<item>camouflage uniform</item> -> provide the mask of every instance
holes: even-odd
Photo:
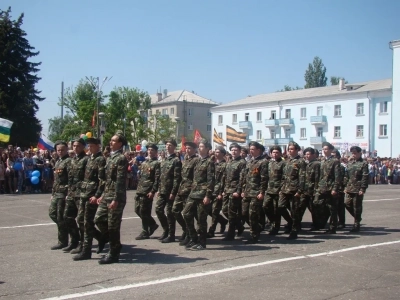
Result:
[[[182,164],[178,156],[174,153],[169,155],[165,160],[161,162],[161,166],[160,181],[158,193],[158,199],[156,205],[156,213],[159,220],[163,229],[165,234],[169,234],[171,237],[175,237],[176,221],[174,215],[172,211],[174,200],[169,200],[170,195],[171,193],[174,197],[177,195],[179,187],[181,180],[181,174]],[[167,211],[167,214],[164,213],[165,207]]]
[[[344,184],[343,180],[344,180],[345,171],[345,167],[341,164],[340,165],[340,176],[342,180],[341,181],[339,186],[338,199],[338,224],[344,226],[345,226],[345,211],[346,213],[345,202]],[[340,164],[340,159],[339,162]]]
[[[71,245],[76,244],[81,240],[83,243],[84,233],[84,214],[80,215],[78,219],[79,230],[77,224],[76,219],[78,215],[78,210],[80,206],[80,201],[81,185],[84,179],[85,173],[85,169],[89,158],[84,151],[71,160],[71,166],[69,174],[68,185],[68,196],[66,202],[64,213],[64,219],[68,229],[71,239]]]
[[[299,155],[293,158],[289,158],[285,165],[283,174],[282,185],[278,205],[280,209],[282,215],[287,213],[287,208],[290,203],[292,222],[290,225],[292,225],[291,232],[297,233],[301,227],[301,219],[300,196],[303,194],[305,186],[305,176],[306,164],[304,160]],[[295,197],[296,192],[300,195],[299,197]]]
[[[83,247],[84,251],[91,251],[93,237],[100,241],[101,237],[101,233],[95,228],[94,220],[98,205],[90,203],[89,199],[94,196],[96,198],[100,198],[104,189],[106,160],[100,151],[99,153],[93,154],[89,157],[86,165],[84,179],[81,186],[80,193],[80,203],[78,215],[78,221],[80,228],[83,221],[84,235]]]
[[[247,164],[245,169],[241,175],[241,183],[244,195],[242,202],[243,204],[242,212],[249,211],[249,220],[251,237],[254,241],[258,241],[262,228],[260,227],[261,213],[262,213],[264,217],[264,212],[262,211],[263,199],[256,199],[259,194],[265,195],[268,184],[268,166],[269,162],[261,156],[259,156],[250,160]]]
[[[64,218],[64,211],[65,207],[66,197],[68,193],[68,174],[70,169],[71,159],[67,154],[56,162],[54,169],[54,180],[52,192],[52,196],[50,205],[49,210],[49,217],[57,224],[58,230],[58,242],[60,245],[67,246],[68,242],[68,230]]]
[[[235,159],[233,159],[227,163],[226,167],[225,176],[225,182],[222,212],[223,210],[224,215],[228,217],[229,225],[228,233],[228,237],[233,238],[235,234],[235,228],[241,228],[244,226],[241,224],[242,208],[241,199],[242,187],[240,184],[240,178],[241,172],[245,169],[246,165],[246,161],[239,156]],[[234,192],[240,196],[236,197],[233,197]]]
[[[151,215],[153,200],[153,198],[150,198],[146,195],[151,192],[154,196],[158,190],[159,186],[160,174],[160,163],[156,157],[145,161],[139,166],[141,175],[138,184],[135,199],[135,211],[137,215],[141,218],[142,222],[142,233],[148,237],[152,228],[156,227],[156,223],[154,219]]]
[[[182,179],[179,188],[178,192],[173,204],[172,211],[177,221],[182,228],[185,235],[187,231],[185,220],[182,215],[182,212],[192,187],[194,175],[194,169],[199,159],[195,154],[190,157],[186,156],[184,161],[182,165],[181,176]]]
[[[207,156],[198,160],[194,170],[194,175],[192,187],[187,201],[182,213],[188,229],[188,233],[191,241],[197,243],[198,239],[197,233],[194,224],[194,220],[195,208],[197,207],[198,222],[200,239],[199,242],[204,248],[206,244],[208,205],[203,204],[203,199],[207,196],[211,201],[214,189],[215,181],[215,167],[214,163],[209,156]]]
[[[105,174],[105,181],[104,190],[95,217],[95,223],[99,229],[104,240],[108,240],[110,245],[110,250],[108,256],[118,258],[121,248],[122,248],[120,240],[120,229],[122,218],[124,208],[126,204],[126,182],[128,162],[121,149],[111,154],[107,160]],[[114,209],[107,208],[113,200],[118,203],[117,207]]]
[[[226,160],[223,160],[219,162],[215,162],[215,183],[213,195],[212,212],[211,210],[212,222],[208,232],[214,233],[216,229],[218,223],[225,227],[228,222],[220,213],[222,209],[223,203],[223,199],[216,198],[220,195],[221,197],[224,189],[225,181]]]
[[[320,163],[317,159],[313,159],[307,163],[305,174],[305,184],[304,193],[301,195],[300,200],[301,218],[303,218],[306,209],[308,208],[311,213],[312,217],[312,222],[314,227],[318,227],[315,223],[318,219],[313,208],[313,202],[315,195],[315,190],[318,185],[320,174]]]
[[[361,158],[358,160],[349,162],[345,174],[344,178],[344,182],[346,197],[346,208],[350,214],[354,217],[354,228],[359,230],[361,219],[362,212],[363,206],[362,208],[363,195],[358,194],[361,190],[364,194],[368,186],[368,176],[369,172],[368,167],[368,163]]]
[[[278,206],[279,198],[279,193],[281,189],[282,184],[283,172],[285,165],[285,161],[281,158],[275,160],[271,160],[268,165],[268,186],[266,196],[265,194],[263,205],[264,211],[272,225],[272,230],[278,232],[280,227],[281,221],[281,214],[280,210]],[[288,222],[291,221],[290,216],[285,214]]]
[[[331,192],[334,191],[337,193],[339,192],[341,183],[342,181],[340,167],[340,163],[337,159],[332,156],[328,158],[324,158],[321,162],[320,171],[320,179],[316,191],[314,202],[314,206],[319,220],[318,224],[325,224],[326,217],[325,213],[325,206],[329,207],[329,212],[331,219],[330,226],[330,230],[336,231],[337,227],[338,220],[337,209],[337,203],[338,199],[337,195],[332,195]]]

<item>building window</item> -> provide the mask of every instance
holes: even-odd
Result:
[[[271,115],[270,119],[276,119],[276,112],[274,109],[272,112],[271,110]]]
[[[317,116],[322,116],[323,114],[323,108],[324,107],[320,106],[318,107],[317,108]]]
[[[356,137],[359,138],[365,137],[364,136],[364,126],[362,125],[357,125]]]
[[[232,123],[235,124],[237,123],[237,114],[233,114],[232,117]]]
[[[249,121],[249,113],[245,113],[245,121]]]
[[[223,125],[223,115],[219,115],[218,118],[218,125]]]
[[[149,110],[149,117],[151,117],[153,115],[152,110]]]
[[[164,109],[162,109],[162,115],[168,115],[168,109],[166,108]]]
[[[188,115],[191,116],[193,115],[193,109],[189,108],[188,111]]]
[[[193,125],[192,124],[188,124],[188,130],[193,130]]]
[[[157,108],[156,113],[157,114],[159,114],[159,110]]]
[[[223,137],[223,133],[221,132],[219,132],[218,135],[221,139]]]
[[[306,114],[306,108],[301,108],[301,118],[303,118],[303,119],[307,117]]]
[[[209,117],[210,119],[211,115],[211,111],[209,109],[207,112],[207,117]]]
[[[379,136],[385,136],[386,138],[387,134],[387,126],[386,124],[384,125],[379,125]]]
[[[208,124],[207,127],[207,132],[211,132],[211,124]]]
[[[262,138],[262,130],[257,130],[257,140],[261,140]]]
[[[290,129],[286,129],[285,132],[285,138],[290,138]]]
[[[257,112],[257,122],[261,122],[262,120],[262,112]]]
[[[334,108],[334,116],[337,117],[341,116],[341,105],[335,105]]]
[[[174,108],[170,108],[170,114],[173,115],[174,115]]]
[[[341,138],[341,127],[339,126],[335,126],[334,129],[334,138]]]
[[[286,109],[285,112],[285,117],[286,119],[290,119],[291,117],[291,110],[290,109]]]
[[[276,135],[275,130],[270,130],[270,137],[271,139],[275,139],[276,137]]]
[[[323,128],[322,127],[318,127],[317,130],[317,137],[323,137]]]
[[[386,101],[382,102],[380,104],[380,113],[387,113],[388,106],[388,102]]]
[[[364,103],[357,103],[357,115],[364,115]]]
[[[306,128],[301,128],[300,133],[300,137],[302,138],[306,138]]]

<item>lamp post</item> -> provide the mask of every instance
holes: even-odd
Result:
[[[100,135],[101,145],[103,148],[103,136],[105,132],[104,119],[105,113],[103,112],[99,112],[98,114],[99,120],[100,118],[101,126],[99,131]]]
[[[175,117],[176,125],[176,138],[178,141],[179,133],[179,122],[180,118],[179,117]]]

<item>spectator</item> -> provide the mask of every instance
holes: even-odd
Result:
[[[0,193],[2,194],[6,192],[5,176],[5,172],[6,168],[3,160],[3,156],[1,153],[0,160]]]
[[[31,193],[31,175],[34,168],[34,165],[32,157],[32,152],[28,150],[28,151],[25,152],[25,156],[23,159],[23,165],[25,176],[25,192],[27,193]]]
[[[12,149],[11,152],[9,151],[7,156],[6,165],[6,177],[8,184],[10,194],[13,194],[16,189],[17,181],[17,179],[14,168],[15,160],[14,153]]]

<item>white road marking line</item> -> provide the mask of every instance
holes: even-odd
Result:
[[[157,285],[172,282],[185,280],[202,277],[223,273],[240,270],[257,267],[291,261],[330,255],[362,249],[390,245],[400,243],[400,239],[395,241],[373,244],[369,244],[337,250],[307,255],[290,257],[286,258],[267,261],[239,266],[204,272],[196,273],[174,277],[167,278],[132,284],[117,286],[79,293],[47,298],[41,300],[61,300],[77,298],[100,294],[103,294],[118,291],[137,288],[154,285]]]
[[[365,200],[362,201],[366,202],[372,202],[387,201],[391,201],[400,200],[400,198],[394,198],[390,199],[377,199]]]

